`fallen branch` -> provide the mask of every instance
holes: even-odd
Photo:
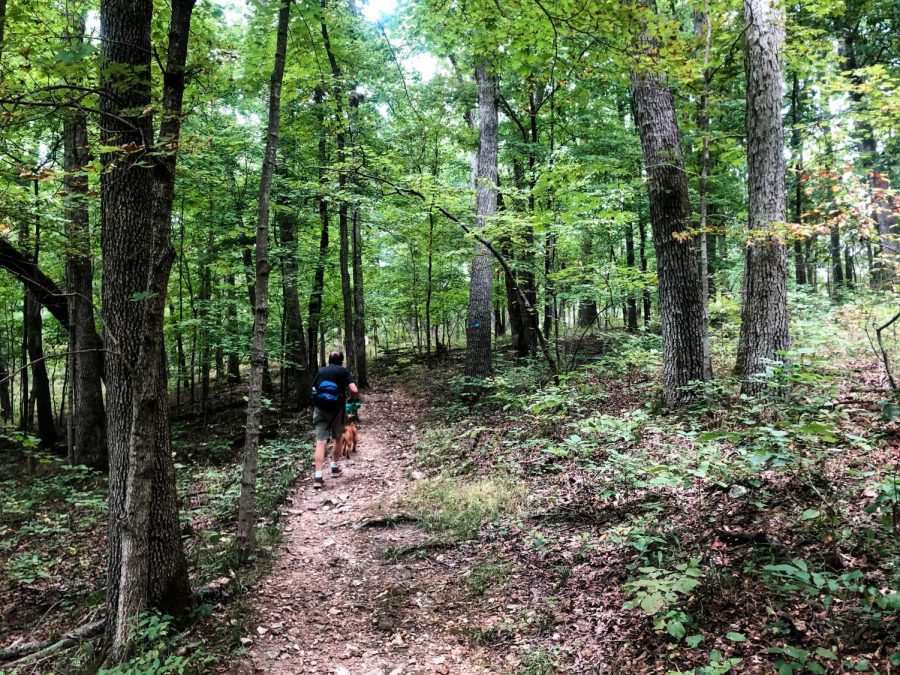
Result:
[[[418,518],[409,514],[403,513],[397,513],[386,515],[363,519],[356,525],[356,529],[363,529],[381,527],[394,527],[401,524],[412,524],[420,522]]]
[[[72,646],[86,638],[94,637],[102,633],[105,625],[105,618],[86,624],[67,633],[56,640],[51,639],[39,641],[26,642],[0,651],[0,662],[19,657],[18,660],[5,664],[3,669],[13,669],[36,659],[42,658],[55,651]]]
[[[883,342],[882,333],[900,318],[900,310],[895,315],[875,330],[879,350],[892,391],[896,393],[899,389],[891,367],[890,360]]]

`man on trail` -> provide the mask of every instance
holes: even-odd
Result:
[[[315,428],[316,440],[314,460],[315,471],[314,488],[318,489],[324,486],[324,466],[326,445],[330,437],[334,439],[331,467],[331,477],[338,477],[343,473],[338,461],[341,457],[347,395],[348,390],[352,400],[358,400],[359,391],[349,370],[343,366],[344,354],[340,351],[334,351],[329,354],[328,365],[319,369],[313,385],[312,396],[315,407],[313,421]]]

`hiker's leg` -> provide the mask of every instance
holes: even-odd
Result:
[[[341,458],[343,443],[344,421],[342,416],[338,416],[335,420],[332,421],[331,431],[334,439],[332,457],[332,466],[340,460]]]
[[[329,436],[329,424],[323,417],[322,413],[317,408],[314,413],[313,421],[315,429],[315,440],[314,467],[316,472],[320,472],[324,469],[326,447]],[[321,476],[321,473],[316,474]]]
[[[327,440],[317,440],[315,445],[314,466],[316,471],[322,471],[324,466]]]

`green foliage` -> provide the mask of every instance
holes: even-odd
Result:
[[[405,505],[426,528],[446,533],[457,539],[463,540],[475,537],[483,524],[504,517],[514,516],[523,506],[525,499],[524,487],[509,479],[479,479],[466,481],[446,476],[418,480],[404,498]]]
[[[172,616],[150,613],[144,615],[133,629],[131,638],[135,655],[111,669],[100,669],[100,675],[178,675],[203,672],[205,667],[213,661],[200,646],[185,644],[185,638],[175,630]]]
[[[492,561],[488,561],[477,565],[473,567],[467,579],[466,583],[473,594],[478,595],[482,595],[493,587],[502,584],[508,577],[511,567],[508,563]]]
[[[667,631],[673,638],[680,639],[687,637],[686,624],[691,620],[686,613],[673,609],[686,600],[701,583],[703,574],[699,566],[699,559],[693,559],[687,563],[681,563],[669,570],[648,566],[637,568],[638,575],[626,583],[624,587],[632,599],[627,601],[624,605],[626,609],[640,608],[648,615],[654,617],[654,628]]]

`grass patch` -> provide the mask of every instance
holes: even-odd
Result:
[[[540,648],[526,652],[522,662],[517,670],[518,675],[553,675],[558,672],[557,668],[548,650],[544,648]]]
[[[493,561],[489,561],[475,566],[471,572],[467,579],[467,585],[474,595],[483,595],[489,588],[503,583],[507,580],[511,568],[511,564]]]
[[[416,482],[405,498],[405,505],[419,520],[425,528],[446,533],[461,540],[474,538],[484,523],[494,521],[504,516],[514,515],[520,511],[525,501],[525,486],[507,478],[492,479],[486,478],[469,481],[442,476]]]

